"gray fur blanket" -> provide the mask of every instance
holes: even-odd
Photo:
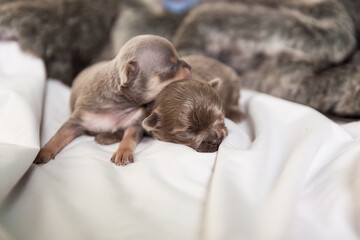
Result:
[[[220,1],[204,0],[199,4],[187,11],[179,14],[172,13],[163,8],[161,1],[139,0],[135,1],[127,0],[36,0],[32,1],[20,0],[0,0],[0,40],[18,40],[23,48],[44,59],[49,77],[59,79],[70,85],[75,75],[86,66],[94,62],[112,57],[125,41],[138,34],[156,34],[166,37],[172,41],[181,55],[200,54],[214,57],[234,68],[242,79],[242,86],[313,107],[327,114],[355,118],[360,117],[360,52],[358,43],[360,30],[360,2],[355,0],[236,0]]]

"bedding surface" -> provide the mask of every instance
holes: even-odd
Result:
[[[40,143],[39,135],[43,98],[45,83],[45,67],[41,60],[23,52],[15,42],[0,42],[0,205],[12,188],[30,166],[39,149]]]
[[[238,125],[226,119],[229,134],[216,153],[199,153],[189,147],[159,141],[145,137],[135,151],[135,162],[124,167],[114,165],[110,159],[118,144],[104,146],[94,143],[93,137],[83,136],[74,140],[59,153],[55,159],[44,165],[30,165],[40,146],[35,133],[27,133],[32,137],[32,154],[21,153],[17,148],[1,156],[1,164],[13,158],[12,165],[0,166],[1,180],[9,179],[5,189],[0,185],[5,200],[0,203],[0,239],[38,240],[121,239],[226,240],[236,239],[263,240],[313,239],[320,240],[342,239],[353,240],[360,238],[360,122],[354,122],[344,125],[337,124],[311,108],[254,92],[242,90],[241,106],[246,115],[245,121]],[[41,145],[45,144],[70,115],[69,101],[70,89],[55,80],[48,80],[46,85],[41,132]],[[34,71],[39,73],[31,82],[38,86],[31,89],[32,96],[41,96],[37,108],[27,107],[28,116],[38,116],[42,97],[43,71],[40,67]],[[35,117],[34,123],[25,128],[37,132],[41,121]],[[22,142],[25,137],[17,136],[14,142]],[[18,172],[16,179],[11,177],[12,172]],[[1,113],[10,111],[0,107]],[[8,121],[9,127],[17,127]],[[10,131],[5,136],[13,136]]]

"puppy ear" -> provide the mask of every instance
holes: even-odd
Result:
[[[223,81],[221,78],[217,78],[210,80],[208,83],[210,86],[211,87],[216,91],[220,89],[222,87]]]
[[[158,122],[158,114],[155,112],[152,113],[142,121],[142,126],[147,132],[151,132],[156,126]]]
[[[124,87],[131,85],[131,84],[136,78],[139,71],[139,67],[137,62],[135,61],[130,61],[132,62],[128,62],[124,68],[124,69],[121,76],[121,85]]]

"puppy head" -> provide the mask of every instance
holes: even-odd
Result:
[[[224,113],[220,99],[210,85],[196,80],[187,79],[174,82],[168,85],[158,96],[155,101],[152,113],[148,117],[143,120],[142,125],[147,132],[151,133],[153,137],[159,140],[187,145],[200,152],[213,152],[217,151],[220,144],[227,135],[227,130],[224,123]]]
[[[142,35],[130,39],[121,49],[115,60],[119,63],[120,79],[120,85],[123,90],[131,91],[133,95],[132,98],[136,98],[142,104],[152,101],[164,87],[172,81],[191,77],[191,67],[185,62],[179,59],[178,55],[173,45],[167,39],[153,35]]]

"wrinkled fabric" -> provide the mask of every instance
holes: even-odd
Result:
[[[40,122],[43,103],[43,95],[45,84],[45,68],[42,60],[22,51],[16,42],[0,42],[0,204],[21,177],[30,166],[39,149],[40,143]]]

